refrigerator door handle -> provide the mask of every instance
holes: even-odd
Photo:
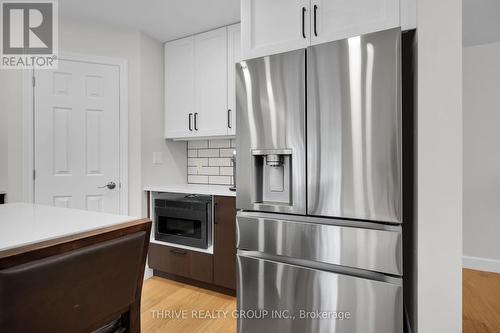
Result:
[[[305,40],[306,37],[305,26],[305,20],[306,8],[304,7],[302,7],[302,36]]]
[[[237,255],[240,256],[252,258],[260,260],[264,260],[307,268],[340,274],[388,283],[398,286],[402,286],[402,277],[388,275],[377,272],[368,271],[345,266],[321,263],[307,260],[303,260],[296,258],[278,256],[256,251],[237,250]]]
[[[317,37],[318,36],[317,31],[317,11],[318,7],[315,3],[314,8],[314,12],[313,10],[314,18],[313,17],[314,24],[314,35]]]

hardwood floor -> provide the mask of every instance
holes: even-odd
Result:
[[[236,298],[222,294],[173,281],[156,277],[152,277],[144,282],[142,297],[141,316],[141,331],[145,333],[160,332],[193,333],[236,333],[236,322],[232,312],[236,310]],[[216,317],[212,319],[207,316]]]
[[[500,274],[477,271],[468,269],[463,269],[463,333],[495,333],[500,332]]]
[[[142,332],[148,333],[153,332],[206,333],[234,333],[236,329],[236,321],[230,313],[236,309],[236,299],[233,297],[164,279],[153,277],[144,282],[141,311],[141,320]],[[463,333],[500,333],[500,274],[463,269]],[[194,318],[192,310],[199,318],[202,314],[215,316],[219,312],[221,318],[209,319]]]

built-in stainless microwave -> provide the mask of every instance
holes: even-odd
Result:
[[[155,228],[154,233],[155,240],[194,247],[203,249],[207,249],[211,243],[212,225],[212,197],[204,195],[185,195],[177,198],[167,198],[169,199],[158,198],[154,199]]]

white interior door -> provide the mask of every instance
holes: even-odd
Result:
[[[35,132],[35,203],[113,213],[120,213],[120,156],[119,95],[120,87],[118,66],[67,60],[59,60],[59,68],[55,70],[40,70],[35,73],[36,83],[34,96],[35,108],[34,128]]]

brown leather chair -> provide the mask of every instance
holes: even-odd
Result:
[[[104,241],[84,242],[58,254],[32,260],[16,266],[0,269],[0,332],[74,333],[95,331],[140,332],[140,303],[145,261],[149,242],[150,222],[145,229],[110,239]]]

